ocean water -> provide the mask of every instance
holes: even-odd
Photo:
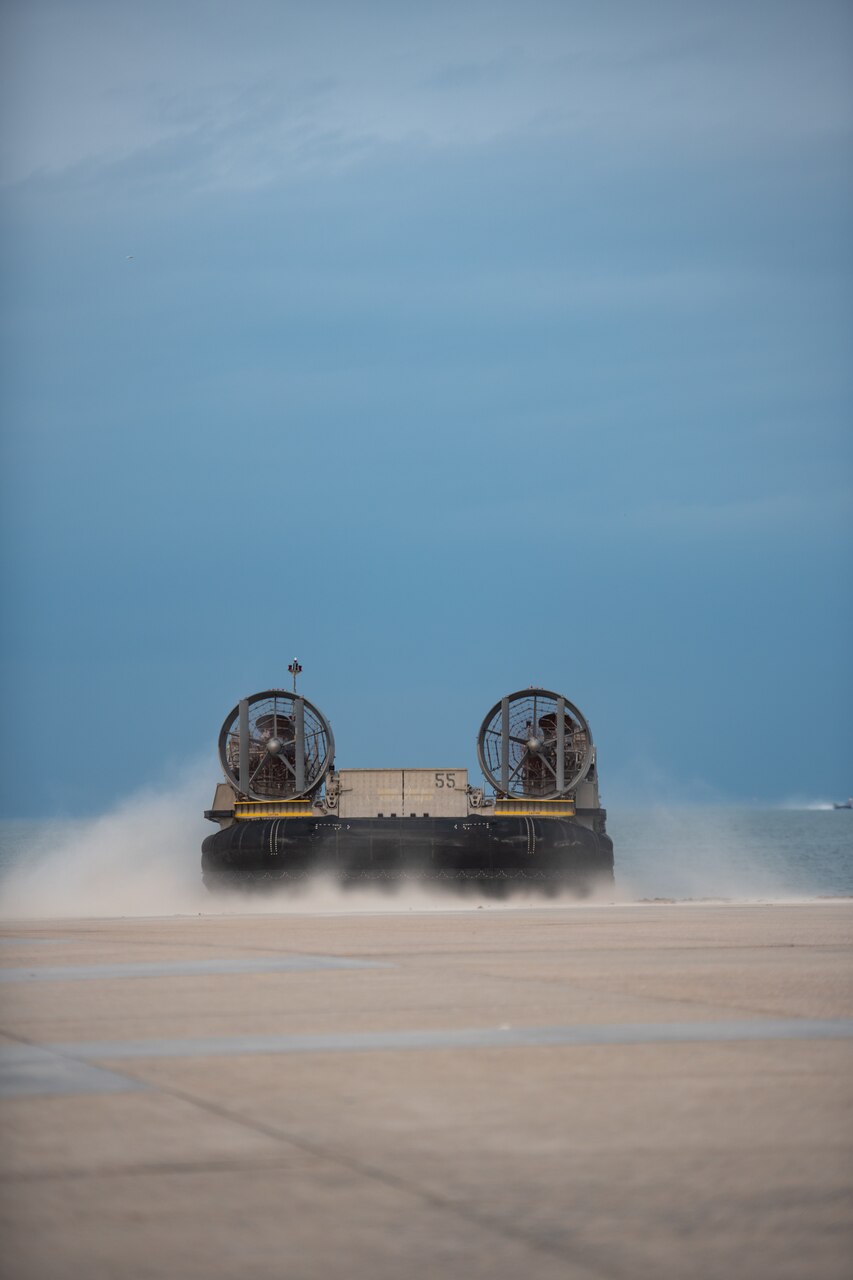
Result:
[[[200,806],[188,795],[132,800],[100,818],[64,821],[0,823],[0,913],[1,917],[133,915],[292,909],[293,898],[224,899],[207,894],[200,882],[200,842],[212,827],[197,817]],[[605,892],[604,900],[774,900],[853,896],[853,812],[824,809],[654,808],[639,810],[610,810],[607,824],[615,845],[616,887]],[[297,903],[299,909],[391,909],[393,904],[377,890],[344,894],[328,885],[309,888]],[[452,910],[452,898],[412,887],[402,895],[410,910],[435,906]],[[470,908],[471,897],[459,901]]]
[[[832,897],[853,895],[853,812],[830,809],[738,808],[721,806],[712,808],[657,808],[608,813],[608,829],[614,841],[618,881],[636,897],[707,898]]]

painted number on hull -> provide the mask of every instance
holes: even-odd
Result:
[[[456,777],[454,772],[435,772],[435,788],[442,788],[447,787],[452,789],[456,787]]]

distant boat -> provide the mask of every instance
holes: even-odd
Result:
[[[853,798],[849,797],[846,802],[833,804],[833,808],[837,810],[853,810]]]

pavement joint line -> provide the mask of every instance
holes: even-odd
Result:
[[[853,1019],[788,1019],[746,1019],[694,1022],[594,1024],[535,1027],[502,1027],[352,1032],[312,1034],[276,1034],[133,1040],[60,1042],[37,1046],[50,1053],[80,1060],[128,1060],[303,1053],[461,1049],[581,1047],[667,1043],[732,1043],[750,1041],[853,1039]],[[24,1046],[0,1046],[0,1061],[18,1062],[29,1050]]]
[[[0,947],[44,946],[75,945],[76,939],[70,938],[11,936],[0,937]]]
[[[623,1024],[399,1031],[161,1039],[118,1041],[90,1041],[38,1044],[24,1042],[0,1047],[0,1098],[119,1093],[160,1087],[97,1064],[94,1060],[109,1062],[309,1053],[425,1051],[443,1050],[586,1047],[671,1043],[725,1043],[853,1038],[853,1019],[812,1020],[802,1019],[768,1019],[718,1022]]]
[[[103,1070],[103,1076],[115,1075],[116,1080],[127,1081],[128,1090],[105,1090],[110,1092],[152,1088],[158,1094],[185,1102],[203,1111],[270,1138],[314,1158],[348,1170],[351,1174],[378,1182],[396,1191],[420,1200],[441,1212],[446,1212],[465,1222],[564,1261],[570,1261],[575,1268],[581,1267],[590,1280],[604,1280],[605,1274],[598,1265],[578,1260],[576,1253],[540,1240],[527,1231],[480,1213],[474,1208],[443,1196],[391,1172],[358,1160],[345,1152],[327,1148],[272,1125],[163,1082],[152,1086]],[[88,1065],[66,1055],[69,1050],[80,1046],[38,1045],[23,1041],[11,1048],[0,1047],[0,1100],[4,1095],[2,1084],[4,1059],[16,1056],[20,1064],[33,1063],[39,1054],[52,1055],[57,1066]],[[46,1093],[90,1092],[86,1090],[47,1088]],[[107,1171],[104,1176],[117,1176],[113,1171]]]
[[[482,976],[503,983],[514,983],[518,985],[542,984],[567,988],[575,992],[582,990],[595,999],[610,998],[634,1001],[639,1000],[663,1005],[692,1006],[703,1010],[724,1012],[729,1015],[738,1014],[745,1018],[766,1018],[775,1019],[779,1017],[778,1010],[727,1002],[700,997],[673,995],[662,992],[634,991],[629,987],[619,986],[613,989],[585,981],[580,984],[569,975],[551,977],[540,974],[530,977],[478,971],[468,976],[475,986]]]
[[[358,1159],[342,1150],[323,1146],[272,1124],[241,1113],[182,1089],[158,1083],[158,1092],[194,1105],[200,1110],[238,1124],[252,1131],[272,1138],[316,1159],[335,1165],[352,1173],[419,1200],[431,1207],[477,1227],[572,1265],[576,1275],[581,1268],[589,1280],[607,1280],[611,1275],[610,1269],[602,1269],[601,1264],[579,1259],[577,1247],[572,1252],[562,1246],[542,1240],[523,1228],[508,1223],[505,1217],[497,1218],[479,1212],[472,1206],[438,1193],[400,1175]]]
[[[64,1055],[48,1047],[28,1044],[0,1048],[0,1098],[39,1097],[55,1095],[110,1094],[145,1091],[150,1088],[147,1084],[123,1073],[115,1072],[88,1062],[78,1056]]]
[[[280,1155],[266,1157],[262,1155],[249,1159],[243,1157],[203,1159],[192,1161],[181,1160],[133,1164],[106,1164],[100,1167],[85,1167],[49,1168],[7,1171],[0,1170],[0,1185],[52,1181],[122,1177],[158,1177],[164,1175],[215,1175],[286,1170],[292,1167],[289,1161]]]
[[[0,983],[53,982],[220,975],[244,975],[265,973],[371,969],[392,967],[387,962],[308,954],[290,954],[276,957],[245,957],[153,962],[51,966],[13,967],[0,968]]]

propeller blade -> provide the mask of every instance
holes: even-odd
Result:
[[[529,757],[530,753],[526,750],[520,758],[514,769],[513,769],[509,775],[508,781],[511,782],[518,772],[521,767]]]
[[[265,750],[260,761],[253,773],[251,773],[249,780],[250,787],[261,770],[268,759],[272,758]]]

